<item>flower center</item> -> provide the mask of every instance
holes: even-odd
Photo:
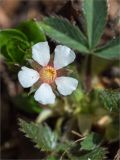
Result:
[[[54,68],[50,66],[47,66],[43,68],[40,70],[40,76],[42,81],[46,83],[50,83],[49,84],[53,83],[57,75],[57,73],[55,69]]]

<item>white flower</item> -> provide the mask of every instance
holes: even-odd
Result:
[[[60,94],[65,95],[63,96],[69,95],[77,88],[78,82],[77,80],[71,77],[64,76],[60,76],[62,75],[61,67],[62,68],[68,65],[73,62],[75,58],[75,54],[71,49],[67,47],[62,45],[58,45],[55,49],[55,54],[53,63],[51,63],[50,58],[50,50],[48,44],[48,42],[39,42],[32,47],[32,56],[33,60],[37,62],[38,64],[42,66],[42,69],[40,66],[38,70],[31,69],[27,67],[22,67],[18,74],[18,78],[20,83],[24,88],[28,88],[35,84],[39,82],[41,84],[35,93],[34,97],[36,101],[45,105],[48,104],[53,104],[55,101],[55,95],[52,89],[53,84],[56,84],[57,88],[60,93]]]

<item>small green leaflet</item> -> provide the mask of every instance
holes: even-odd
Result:
[[[119,110],[120,104],[120,91],[118,90],[98,90],[98,95],[101,101],[108,110],[112,111],[113,110],[117,110],[115,111]]]
[[[43,30],[45,31],[48,36],[59,43],[63,44],[69,47],[84,53],[88,53],[87,47],[86,47],[87,45],[86,38],[83,34],[79,29],[77,26],[73,25],[67,20],[63,18],[55,17],[48,17],[50,18],[46,18],[41,22],[39,22],[39,25],[42,26]]]
[[[118,37],[108,42],[107,44],[100,48],[95,51],[95,55],[102,58],[109,59],[115,59],[120,60],[120,37]]]
[[[107,153],[106,149],[101,147],[98,147],[93,150],[89,152],[84,155],[79,157],[80,160],[105,160],[106,159],[106,155]],[[77,160],[77,159],[76,158],[76,160]]]
[[[92,133],[88,135],[87,135],[85,139],[81,142],[81,149],[86,150],[92,150],[96,148],[100,143],[100,138],[96,133]]]
[[[107,11],[108,7],[107,4],[107,0],[84,0],[83,3],[83,11],[86,22],[86,29],[88,40],[89,48],[92,49],[96,47],[96,46],[99,42],[101,37],[104,30],[107,19]]]
[[[36,147],[44,151],[53,151],[55,149],[57,141],[57,137],[55,133],[51,131],[51,130],[47,125],[37,124],[33,122],[29,123],[21,119],[19,119],[20,130],[25,133],[25,136],[29,138],[35,143],[36,143]]]

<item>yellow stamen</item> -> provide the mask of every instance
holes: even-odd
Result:
[[[47,66],[43,68],[40,70],[40,75],[42,82],[49,83],[49,84],[53,83],[57,75],[57,74],[56,70],[52,67],[51,66]]]

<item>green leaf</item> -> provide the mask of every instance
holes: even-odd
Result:
[[[7,60],[7,61],[11,62],[12,60],[10,56],[8,55],[7,48],[6,46],[3,46],[0,51],[0,52]]]
[[[89,46],[90,49],[94,48],[98,43],[104,30],[106,22],[107,14],[107,0],[84,0],[83,3],[83,8],[84,16],[86,20],[86,28],[88,40]]]
[[[85,139],[81,142],[81,149],[88,150],[93,150],[94,149],[99,145],[100,141],[100,136],[98,134],[92,133],[88,135],[87,135]]]
[[[15,107],[17,107],[19,109],[28,113],[40,113],[41,112],[41,108],[35,100],[34,101],[33,95],[29,95],[24,93],[25,94],[18,95],[13,98],[12,97],[12,101],[15,105]]]
[[[19,29],[23,32],[25,33],[29,40],[29,41],[34,43],[34,44],[38,42],[41,42],[46,40],[46,38],[42,29],[40,25],[38,25],[38,23],[34,20],[29,20],[27,21],[26,21],[20,24],[21,25],[17,28]]]
[[[15,38],[19,40],[23,40],[27,41],[27,36],[26,38],[25,34],[20,31],[16,29],[4,29],[6,30],[1,30],[0,33],[0,48],[2,48],[2,46],[6,45],[11,38]]]
[[[120,100],[120,91],[118,90],[119,91],[115,90],[116,91],[112,90],[99,90],[98,93],[98,95],[102,103],[104,104],[105,108],[111,111],[114,110],[119,110]]]
[[[26,55],[27,53],[26,52],[28,48],[27,43],[26,45],[26,41],[21,40],[14,38],[12,38],[8,41],[7,45],[6,50],[7,48],[7,53],[10,58],[9,60],[13,61],[12,62],[21,64],[24,60],[25,53]]]
[[[88,53],[86,41],[86,39],[82,32],[81,32],[77,26],[73,25],[68,21],[65,19],[57,17],[51,17],[49,18],[45,18],[41,23],[40,21],[39,25],[42,26],[47,35],[57,42],[65,45],[69,47],[79,51],[81,52]]]
[[[103,147],[100,147],[96,148],[93,150],[89,152],[84,155],[79,157],[80,160],[102,160],[106,159],[106,155],[107,153],[106,149],[102,148]],[[77,159],[76,158],[76,160],[77,160]]]
[[[20,130],[25,133],[26,137],[30,138],[32,141],[36,143],[36,147],[44,151],[52,151],[56,148],[57,138],[55,133],[51,131],[51,129],[46,125],[39,124],[35,124],[34,122],[29,123],[21,119],[19,120],[21,129]]]
[[[101,48],[100,49],[96,50],[95,55],[106,59],[120,59],[120,37],[117,38],[112,40],[106,44],[106,45]]]

